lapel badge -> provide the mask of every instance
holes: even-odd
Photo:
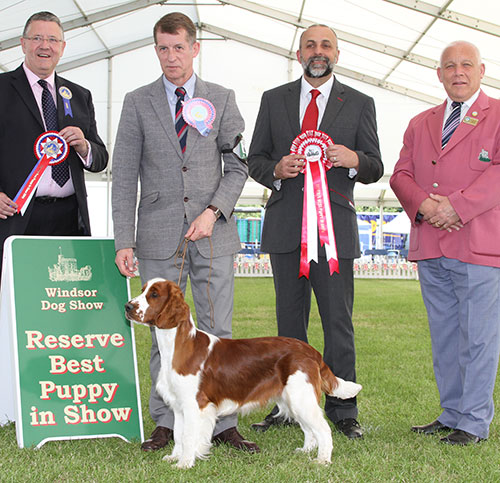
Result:
[[[463,123],[468,124],[474,126],[476,126],[478,122],[478,119],[476,118],[472,118],[469,116],[465,116],[463,120]]]
[[[65,86],[61,86],[58,91],[62,98],[63,98],[64,112],[65,116],[70,115],[68,116],[73,117],[70,101],[72,97],[72,93],[70,89],[69,88]]]
[[[478,157],[479,161],[485,162],[489,162],[492,160],[490,160],[488,151],[483,148],[480,153]]]

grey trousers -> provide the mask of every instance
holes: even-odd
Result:
[[[198,328],[216,336],[226,338],[232,338],[232,320],[234,285],[233,255],[207,259],[201,256],[193,242],[189,242],[182,273],[181,288],[185,294],[188,275],[190,279]],[[157,426],[162,426],[174,429],[174,413],[157,393],[155,387],[161,363],[155,332],[151,330],[152,342],[150,362],[150,372],[152,383],[149,405],[150,414]],[[161,277],[178,283],[180,270],[176,266],[175,256],[167,260],[138,259],[142,284],[155,277]],[[237,425],[237,415],[229,415],[218,420],[214,430],[214,435]],[[209,270],[210,272],[210,283],[207,291]],[[179,267],[181,261],[177,260]]]
[[[449,427],[466,431],[482,438],[487,438],[494,413],[493,393],[500,354],[500,268],[469,264],[458,260],[441,257],[436,259],[422,260],[418,262],[420,283],[424,302],[427,310],[432,346],[434,371],[443,411],[437,420]]]

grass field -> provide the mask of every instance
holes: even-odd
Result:
[[[354,320],[356,335],[358,381],[364,387],[358,398],[360,413],[359,420],[365,430],[365,438],[360,441],[349,441],[341,434],[333,432],[334,446],[332,466],[317,466],[308,455],[293,453],[303,442],[302,432],[297,427],[273,428],[264,434],[253,432],[249,426],[267,414],[266,408],[242,418],[238,427],[244,436],[258,443],[262,450],[260,454],[250,455],[225,447],[213,448],[211,458],[198,462],[192,470],[178,470],[162,460],[162,456],[171,450],[148,453],[141,452],[139,442],[126,443],[118,439],[87,440],[52,442],[37,450],[17,448],[14,424],[0,428],[0,482],[137,482],[361,482],[500,482],[500,416],[494,419],[488,441],[469,447],[453,447],[439,443],[439,437],[417,435],[409,431],[410,425],[431,422],[440,412],[438,396],[433,377],[428,329],[418,282],[389,280],[356,280]],[[271,279],[239,279],[236,283],[233,330],[235,338],[269,335],[276,335],[274,311],[274,293]],[[148,365],[150,342],[149,329],[135,325],[145,434],[146,438],[154,428],[148,413],[147,403],[150,386]],[[313,305],[309,332],[311,345],[322,350],[322,331],[317,310]],[[495,398],[498,407],[500,388],[497,383]],[[139,291],[138,281],[133,281],[132,291]]]

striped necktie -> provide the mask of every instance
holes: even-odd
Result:
[[[452,135],[460,123],[461,112],[462,102],[452,101],[452,111],[446,121],[443,129],[442,138],[442,150],[449,141]]]
[[[45,124],[47,131],[59,131],[58,125],[57,112],[53,97],[48,88],[47,80],[40,79],[38,82],[43,89],[42,96],[42,108]],[[69,166],[67,160],[64,160],[63,162],[51,167],[52,173],[52,179],[62,188],[69,179]]]
[[[177,96],[176,110],[175,121],[175,127],[181,148],[182,153],[184,153],[186,149],[187,131],[187,124],[184,119],[182,115],[183,106],[182,103],[186,94],[186,90],[182,87],[179,87],[174,91]]]

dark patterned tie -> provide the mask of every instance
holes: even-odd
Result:
[[[175,127],[181,148],[182,152],[184,153],[186,148],[187,132],[187,124],[184,119],[182,115],[183,106],[182,105],[186,92],[186,91],[183,87],[179,87],[174,91],[177,96],[176,110],[175,121]]]
[[[446,121],[443,129],[442,138],[442,150],[449,141],[452,135],[460,123],[461,110],[462,102],[452,101],[452,111]]]
[[[42,109],[47,131],[57,131],[59,130],[58,126],[57,111],[52,95],[49,90],[47,85],[47,81],[40,79],[38,82],[43,89],[42,96]],[[66,159],[62,163],[52,166],[52,177],[57,184],[62,187],[69,179],[69,167]]]

